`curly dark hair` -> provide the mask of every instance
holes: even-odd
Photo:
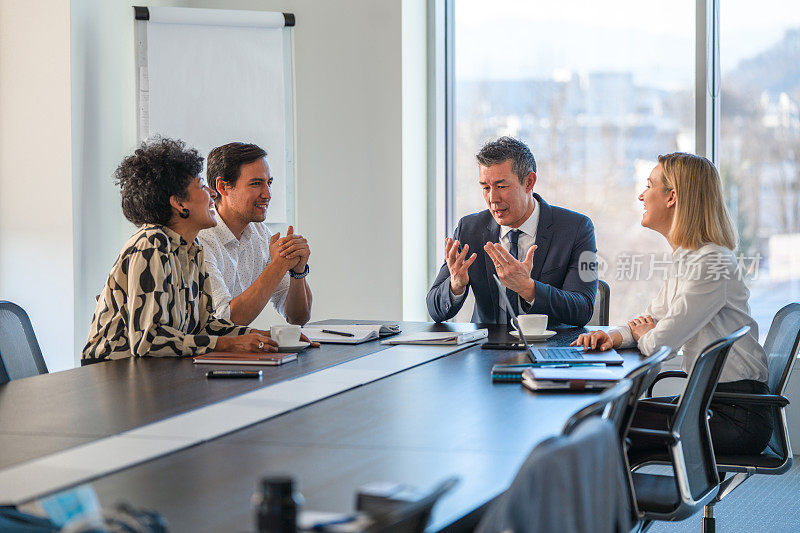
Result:
[[[121,187],[121,201],[123,213],[127,219],[137,226],[145,224],[168,225],[172,215],[172,209],[169,199],[174,195],[180,198],[186,198],[188,184],[202,171],[203,159],[195,148],[187,148],[183,141],[157,136],[142,143],[131,156],[126,157],[115,171],[115,184]]]
[[[502,163],[508,160],[512,160],[512,171],[519,179],[524,185],[525,179],[530,172],[536,172],[536,162],[532,153],[526,144],[519,140],[507,136],[503,136],[494,141],[487,142],[481,149],[476,156],[479,164],[486,167]]]
[[[215,200],[217,204],[221,198],[216,186],[216,177],[221,177],[227,185],[234,186],[240,175],[241,166],[258,160],[268,155],[265,150],[256,145],[238,142],[233,142],[213,149],[208,153],[207,170],[208,185],[217,193]]]

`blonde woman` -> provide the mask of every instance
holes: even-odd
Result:
[[[689,372],[698,356],[707,345],[745,325],[751,326],[749,334],[734,344],[723,368],[717,392],[768,393],[766,355],[758,342],[758,326],[749,313],[749,291],[744,282],[733,251],[737,244],[736,232],[724,203],[720,177],[712,163],[704,157],[683,153],[659,156],[659,162],[648,177],[646,189],[638,196],[645,206],[641,225],[662,234],[673,249],[673,265],[658,294],[642,315],[631,320],[624,326],[580,335],[573,345],[602,350],[637,346],[643,355],[649,356],[663,344],[684,351],[683,369]],[[746,405],[732,405],[712,400],[712,418],[708,421],[716,453],[737,454],[760,453],[767,445],[772,429],[768,408]],[[670,415],[652,413],[642,410],[633,422],[636,427],[664,428]]]

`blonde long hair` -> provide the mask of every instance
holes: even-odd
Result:
[[[723,199],[721,179],[717,170],[709,160],[703,157],[687,153],[678,152],[658,156],[659,163],[662,167],[662,181],[667,190],[674,190],[676,194],[676,209],[669,235],[669,239],[673,245],[694,250],[706,244],[712,243],[734,250],[737,245],[737,235],[729,213]]]

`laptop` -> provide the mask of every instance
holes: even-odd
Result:
[[[493,275],[495,282],[498,286],[500,307],[510,315],[512,324],[520,334],[519,335],[523,342],[532,363],[576,364],[581,363],[604,363],[608,365],[620,365],[624,362],[622,356],[614,349],[601,352],[587,352],[584,348],[572,347],[531,347],[526,340],[519,327],[517,316],[506,295],[506,287],[502,284],[497,275]]]

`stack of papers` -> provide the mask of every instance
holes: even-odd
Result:
[[[488,329],[483,329],[465,332],[423,332],[404,335],[395,338],[382,341],[382,344],[395,345],[408,344],[431,345],[457,345],[482,339],[488,337]]]
[[[621,379],[613,372],[606,368],[581,366],[568,368],[549,368],[545,367],[535,368],[526,368],[522,373],[522,384],[530,390],[538,391],[549,390],[561,390],[566,391],[575,390],[580,391],[584,390],[601,391],[611,387]]]
[[[323,343],[333,343],[356,344],[383,337],[400,333],[400,327],[396,324],[373,325],[365,324],[352,324],[350,325],[320,325],[306,326],[301,329],[302,333],[312,341]]]

